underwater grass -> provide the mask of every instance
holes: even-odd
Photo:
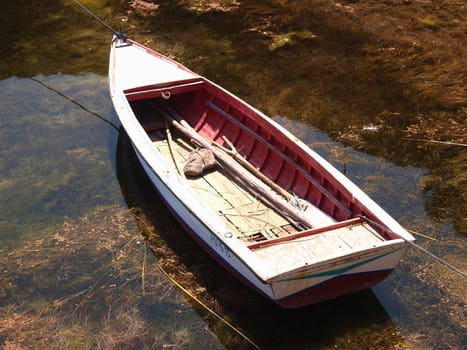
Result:
[[[152,254],[148,256],[144,276],[144,291],[142,286],[141,271],[145,244],[135,229],[133,218],[124,207],[100,207],[92,214],[75,220],[67,218],[61,226],[46,229],[36,235],[34,240],[26,241],[10,250],[0,251],[0,263],[2,270],[0,289],[1,300],[0,305],[0,326],[1,344],[21,348],[43,348],[52,346],[58,348],[135,348],[142,349],[215,347],[216,341],[204,331],[196,315],[192,313],[181,292],[177,291],[158,269]],[[154,310],[161,307],[170,307],[163,313]]]

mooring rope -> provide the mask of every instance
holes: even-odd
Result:
[[[382,225],[372,220],[365,216],[361,216],[361,218],[368,222],[372,223],[373,225],[377,226],[382,229],[387,230],[391,232],[406,242],[411,246],[416,249],[428,255],[434,259],[435,260],[451,269],[459,274],[464,277],[467,277],[467,274],[458,268],[454,266],[445,260],[439,257],[433,253],[417,244],[403,237],[397,233]]]
[[[452,146],[456,146],[467,147],[467,144],[460,143],[447,141],[443,141],[424,139],[414,139],[406,137],[404,139],[412,141],[419,142],[433,143],[447,145]]]
[[[194,300],[200,305],[208,311],[208,312],[216,317],[225,324],[238,334],[255,348],[260,350],[260,347],[256,344],[249,338],[237,328],[230,323],[204,303],[195,296],[167,273],[163,267],[159,264],[157,265],[162,272],[169,280],[186,294]]]
[[[54,92],[68,101],[74,104],[80,108],[84,111],[94,116],[104,122],[108,124],[112,127],[118,132],[119,132],[119,127],[111,121],[95,112],[89,109],[80,103],[66,95],[60,91],[50,86],[44,82],[38,79],[34,78],[29,78],[33,81],[41,85],[47,89],[53,92]]]
[[[121,38],[126,38],[125,34],[114,29],[110,26],[104,21],[92,12],[78,1],[76,0],[71,0],[86,13],[113,33],[116,37]]]

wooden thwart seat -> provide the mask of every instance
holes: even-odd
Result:
[[[202,79],[194,78],[196,79],[191,79],[174,82],[170,82],[170,84],[159,84],[151,86],[139,87],[135,89],[131,89],[125,90],[125,95],[129,102],[134,101],[158,97],[162,96],[165,98],[169,98],[173,95],[198,90],[204,82]]]
[[[311,229],[291,234],[287,236],[260,242],[248,245],[248,248],[252,250],[258,249],[267,246],[279,243],[290,241],[320,233],[335,230],[341,228],[360,224],[364,222],[364,218],[357,217],[326,226]]]

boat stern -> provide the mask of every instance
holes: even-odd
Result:
[[[385,242],[381,246],[328,260],[304,265],[291,271],[286,272],[274,277],[267,281],[271,286],[275,302],[282,307],[289,308],[300,307],[327,300],[366,289],[384,280],[395,268],[405,252],[407,245],[402,239],[397,241]]]

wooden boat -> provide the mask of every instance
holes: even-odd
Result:
[[[271,119],[221,87],[172,60],[119,34],[112,39],[109,68],[110,90],[115,109],[143,168],[168,207],[184,228],[214,259],[246,284],[281,306],[289,308],[300,307],[367,288],[381,281],[393,271],[413,237],[354,184],[321,157]],[[182,172],[188,159],[202,149],[215,156],[216,166],[192,178]]]

